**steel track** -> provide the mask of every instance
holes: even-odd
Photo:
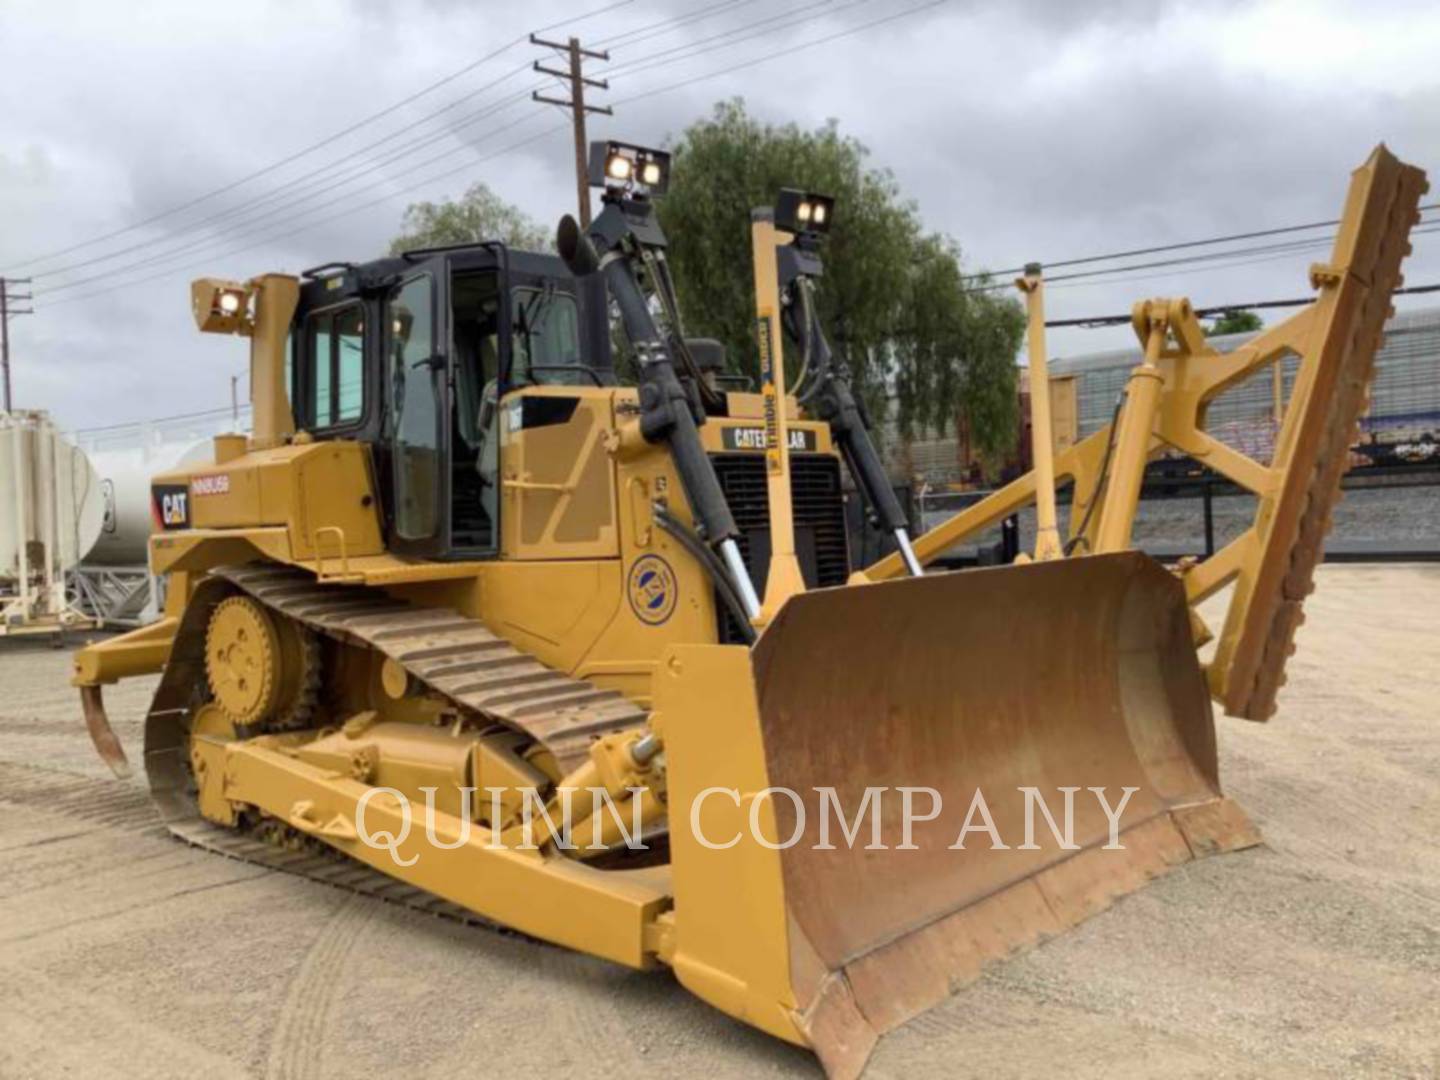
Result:
[[[292,619],[333,640],[375,650],[398,663],[427,690],[448,699],[461,714],[523,731],[551,751],[563,775],[585,759],[591,741],[602,734],[642,726],[648,714],[620,694],[559,673],[519,650],[477,621],[450,609],[422,608],[363,585],[321,585],[307,571],[268,564],[220,569],[198,587],[186,609],[172,653],[146,718],[145,760],[152,801],[170,833],[194,847],[455,921],[505,930],[496,923],[352,859],[295,829],[268,818],[242,829],[225,829],[202,818],[196,806],[188,756],[189,718],[205,684],[204,631],[215,605],[238,590],[251,596],[279,616]]]

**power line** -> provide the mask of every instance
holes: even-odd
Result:
[[[25,260],[10,267],[15,269],[40,263],[121,236],[179,213],[233,190],[335,143],[358,130],[396,112],[404,107],[486,64],[526,41],[526,36],[522,35],[384,108],[320,140],[237,179],[143,219],[99,236]],[[637,0],[618,0],[573,18],[565,19],[534,31],[541,33],[564,26],[573,25],[632,3]]]
[[[171,415],[150,419],[139,419],[93,427],[74,429],[70,434],[77,437],[100,435],[105,433],[147,427],[159,427],[184,421],[225,418],[235,415],[233,406],[222,407]],[[241,403],[239,409],[242,413],[252,407],[247,403]]]
[[[390,201],[398,192],[386,195],[314,221],[297,229],[288,229],[248,244],[209,255],[184,267],[168,269],[145,277],[123,281],[109,287],[49,302],[48,306],[53,307],[88,300],[94,297],[167,277],[179,272],[206,267],[214,262],[261,247],[283,236],[289,237],[303,233]],[[473,161],[469,161],[419,182],[414,187],[443,179],[523,147],[567,128],[569,124],[558,124],[542,130]]]
[[[1044,263],[1046,270],[1099,262],[1213,245],[1241,240],[1262,238],[1335,226],[1341,223],[1339,219],[1244,232],[1198,240],[1180,242]],[[1002,276],[1023,273],[1024,265],[996,271],[987,271],[986,275]],[[1440,203],[1432,203],[1417,207],[1420,212],[1440,208]]]
[[[1220,305],[1194,309],[1196,318],[1208,318],[1231,312],[1302,307],[1314,302],[1314,296],[1298,298],[1247,302],[1243,303]],[[1068,327],[1097,328],[1131,323],[1131,314],[1049,320],[1045,324],[1047,328],[1063,328]],[[1392,290],[1391,296],[1424,294],[1440,292],[1440,284],[1405,287]]]
[[[1124,272],[1181,266],[1218,261],[1242,255],[1285,255],[1305,253],[1323,249],[1331,245],[1335,238],[1330,236],[1311,240],[1272,245],[1263,245],[1242,249],[1108,268],[1047,277],[1047,283],[1081,280]],[[1414,229],[1410,235],[1418,235],[1433,231],[1434,227]]]
[[[318,189],[284,202],[247,221],[237,236],[256,235],[255,226],[281,212],[304,205],[324,193],[346,185],[366,174],[380,171],[384,166],[407,155],[408,150],[439,141],[459,127],[438,134],[411,141],[369,166],[322,185]],[[41,296],[68,291],[111,279],[117,274],[146,269],[175,260],[212,244],[212,238],[202,237],[125,265],[108,269],[103,273],[41,289]],[[459,126],[463,127],[496,112],[521,99],[530,91],[526,88],[467,117]],[[474,143],[448,150],[411,164],[398,175],[413,173],[448,157],[474,148]],[[450,169],[401,188],[397,194],[452,175],[459,170]],[[348,192],[346,197],[383,187],[395,177],[387,178]],[[304,221],[311,211],[307,209],[276,224],[286,227]],[[483,142],[523,122],[522,118],[488,133],[479,140]],[[287,230],[274,234],[277,238],[287,234]],[[363,205],[367,207],[377,204],[372,201]],[[327,221],[341,215],[332,215]]]
[[[124,235],[178,214],[235,190],[257,179],[305,157],[396,111],[501,55],[521,42],[523,38],[517,38],[489,54],[393,104],[319,141],[235,180],[114,231],[25,261],[16,266],[34,265]],[[69,267],[44,273],[60,273]]]
[[[1083,271],[1046,278],[1047,285],[1065,283],[1055,287],[1072,287],[1082,281],[1092,284],[1117,283],[1124,280],[1137,280],[1157,276],[1153,274],[1127,278],[1109,278],[1107,282],[1094,279],[1141,270],[1189,267],[1201,263],[1213,263],[1218,265],[1198,269],[1219,269],[1253,264],[1324,249],[1334,242],[1335,235],[1269,245],[1261,245],[1164,260]],[[990,292],[1011,288],[1008,281],[973,286],[964,290],[966,294]],[[1440,231],[1440,218],[1421,222],[1425,227],[1413,229],[1409,235],[1414,236]],[[979,277],[998,276],[1004,272],[987,272]],[[1440,206],[1436,204],[1420,208],[1428,211]]]
[[[380,158],[350,166],[334,176],[334,166],[356,158],[406,133],[405,128],[384,136],[290,180],[244,204],[218,212],[189,225],[177,236],[152,239],[36,274],[44,278],[112,261],[122,256],[179,240],[183,241],[167,251],[93,276],[41,289],[42,295],[82,286],[131,269],[144,269],[171,256],[179,256],[203,247],[212,241],[208,236],[184,242],[184,233],[238,218],[244,221],[240,235],[254,235],[251,227],[281,212],[307,204],[322,194],[334,190],[409,156],[413,151],[433,145],[527,97],[543,83],[535,83],[467,115],[442,131],[413,138],[386,151]],[[527,70],[531,67],[524,63],[483,86],[419,118],[413,126],[423,125]],[[420,161],[401,171],[401,176],[472,147],[472,143]],[[254,212],[292,188],[306,188],[258,215]],[[694,14],[661,21],[652,27],[696,21]],[[354,195],[380,185],[369,185],[350,194]],[[319,185],[305,183],[318,178]]]
[[[1172,269],[1171,274],[1196,274],[1222,270],[1235,269],[1274,262],[1309,253],[1319,253],[1330,249],[1332,241],[1327,239],[1316,243],[1308,248],[1298,248],[1294,250],[1246,257],[1234,257],[1224,261],[1208,261],[1203,265]],[[1167,275],[1162,273],[1144,272],[1125,276],[1100,278],[1092,276],[1081,280],[1067,280],[1053,287],[1059,289],[1083,288],[1137,281],[1144,281]],[[1440,221],[1427,227],[1414,229],[1409,233],[1410,239],[1440,232]],[[1233,257],[1243,253],[1231,253]]]
[[[927,0],[917,6],[857,25],[813,40],[761,55],[742,62],[648,90],[614,102],[616,106],[626,104],[754,67],[769,60],[798,53],[869,29],[905,18],[948,2],[950,0]]]
[[[108,280],[117,274],[146,269],[202,249],[216,241],[214,237],[202,237],[89,277],[50,286],[39,291],[41,296],[67,291],[98,281]],[[276,215],[311,201],[326,193],[371,173],[379,172],[396,158],[388,158],[370,167],[321,187],[292,201],[281,204],[244,223],[243,227],[231,234],[232,239],[256,234],[255,226]],[[385,187],[398,176],[403,176],[450,157],[463,150],[470,150],[502,133],[528,121],[530,117],[522,116],[488,132],[460,148],[448,150],[416,162],[404,169],[346,193],[344,198]],[[304,221],[314,210],[308,209],[278,223],[282,226]],[[472,163],[460,167],[401,189],[402,192],[441,177],[452,175]],[[500,103],[483,115],[492,114],[524,98],[517,96]],[[275,237],[286,235],[282,228]]]
[[[811,4],[695,42],[688,43],[605,70],[632,74],[698,55],[714,50],[698,46],[743,34],[739,39],[713,47],[718,48],[729,47],[761,35],[755,29],[815,8],[827,5],[831,0],[825,0],[820,4]],[[744,62],[706,73],[663,87],[659,87],[633,95],[624,101],[634,101],[754,66],[776,57],[815,46],[937,6],[946,0],[932,1],[852,27],[799,46],[763,55]],[[1138,255],[1206,246],[1240,239],[1265,237],[1303,231],[1335,224],[1335,222],[1315,222],[1306,224],[1232,234],[1228,236],[1156,246],[1056,262],[1049,264],[1050,268],[1087,264]],[[412,95],[340,132],[316,143],[288,159],[273,164],[231,185],[236,186],[332,142],[368,123],[389,113],[448,83],[499,55],[514,44],[512,43],[435,82]],[[379,169],[403,156],[408,149],[431,144],[447,137],[456,129],[448,129],[438,134],[416,139],[402,145],[394,152],[368,168],[363,168],[337,180],[332,177],[330,182],[295,201],[278,206],[250,223],[255,224],[267,217],[273,217],[275,211],[286,209],[308,202],[325,192],[333,190]],[[688,13],[684,15],[659,21],[640,28],[601,39],[601,43],[627,39],[629,44],[667,33],[677,27],[712,17],[719,12],[749,5],[754,0],[730,0],[730,2]],[[402,132],[396,132],[332,162],[330,166],[325,166],[287,182],[256,200],[261,204],[272,200],[285,189],[325,172],[334,165],[358,156],[398,136]],[[1085,277],[1127,272],[1152,266],[1175,265],[1188,265],[1190,260],[1169,260],[1164,262],[1134,266],[1118,267],[1092,271],[1087,274],[1063,275],[1049,280],[1067,282]],[[524,69],[516,68],[506,75],[422,118],[418,123],[423,123],[456,107],[462,102],[490,89]],[[208,238],[188,244],[129,267],[121,267],[120,271],[148,266],[185,253],[208,243]],[[67,267],[44,272],[38,276],[46,276],[108,260],[162,241],[152,241]],[[238,215],[250,215],[255,208],[255,202],[210,217],[189,227],[193,229],[215,221]],[[607,5],[572,20],[561,20],[550,27],[570,25],[625,5],[635,0],[623,0],[623,2]],[[523,95],[523,91],[513,98],[503,100],[467,118],[461,126],[474,122],[499,110]],[[59,285],[47,290],[41,290],[42,294],[79,287],[101,279],[101,277],[92,277]],[[1232,258],[1237,255],[1252,253],[1252,248],[1243,251],[1214,253],[1206,256],[1196,256],[1194,261]],[[428,159],[403,172],[410,172],[446,157],[449,152]],[[775,29],[781,29],[810,20],[798,19]],[[512,123],[482,138],[489,138],[513,126]],[[222,188],[201,197],[189,204],[221,193]],[[1007,287],[997,284],[982,287],[978,291]],[[831,10],[839,11],[856,4],[858,0]],[[121,231],[128,231],[148,222],[140,222]],[[156,217],[165,216],[184,207],[177,207]],[[1431,204],[1420,209],[1440,208],[1440,204]],[[459,152],[472,147],[468,145],[450,152]],[[677,53],[683,54],[670,59],[663,58]],[[427,183],[440,177],[432,177],[420,183]],[[1017,271],[1007,270],[995,273],[1008,274]],[[450,170],[441,176],[452,175],[456,170]],[[1272,250],[1257,247],[1254,252]],[[368,189],[363,188],[350,194],[357,194]],[[364,206],[376,205],[373,201]]]
[[[681,16],[664,19],[633,30],[619,33],[595,42],[596,47],[612,47],[629,46],[645,40],[666,35],[674,30],[695,22],[703,21],[735,8],[749,6],[759,0],[728,0],[719,4],[705,4],[700,9]],[[535,32],[542,33],[544,29]]]
[[[713,78],[735,71],[744,70],[774,58],[795,53],[933,8],[948,0],[929,0],[924,3],[849,27],[817,39],[755,57],[743,62],[702,74],[669,86],[655,87],[624,100],[631,101],[662,94],[678,87]],[[448,177],[516,148],[526,145],[557,131],[559,127],[552,127],[478,159],[427,177],[382,197],[322,218],[297,228],[282,227],[281,231],[252,243],[212,254],[206,261],[223,259],[235,254],[251,250],[281,236],[292,236],[386,202],[403,193]],[[184,248],[176,249],[143,262],[115,269],[96,277],[55,286],[44,292],[51,293],[101,280],[109,280],[117,274],[172,260],[183,252],[204,244],[191,243]],[[111,287],[50,301],[51,306],[75,302],[160,278],[185,269],[181,267],[136,279],[117,283]],[[464,146],[435,156],[406,171],[411,171],[472,147]],[[523,121],[516,121],[488,134],[486,139]],[[369,187],[383,186],[383,182]]]
[[[373,163],[372,166],[362,168],[358,171],[351,170],[350,176],[346,177],[338,183],[331,183],[321,187],[320,192],[342,186],[349,181],[361,176],[377,171],[377,167],[390,163],[408,155],[409,151],[437,143],[457,131],[472,124],[476,121],[486,117],[496,111],[500,111],[509,104],[519,101],[529,95],[543,84],[534,84],[520,90],[515,94],[496,102],[489,107],[480,109],[480,111],[465,115],[459,124],[454,124],[445,131],[438,132],[438,134],[429,135],[411,140],[407,143],[400,144],[391,151],[387,151],[386,155]],[[529,65],[521,65],[521,67],[486,86],[478,91],[471,92],[467,97],[476,96],[492,86],[497,85],[509,78],[519,71],[526,71]],[[664,20],[660,23],[652,23],[651,26],[674,26],[674,24],[693,22],[696,18],[693,13],[688,16],[682,16],[677,19],[670,19]],[[458,99],[458,101],[452,102],[444,108],[438,109],[427,117],[420,118],[420,122],[425,122],[452,108],[453,108],[465,99]],[[348,157],[355,157],[364,151],[390,140],[390,138],[395,138],[395,133],[364,147],[354,153],[348,154]],[[455,153],[460,153],[468,147],[458,147],[446,154],[438,154],[438,156],[433,157],[420,164],[429,164]],[[299,202],[291,202],[288,206],[296,206],[302,202],[307,202],[319,192],[315,192],[303,197]],[[327,168],[321,167],[306,176],[315,176],[315,174],[324,174]],[[641,62],[653,59],[655,55],[638,57]],[[567,73],[547,72],[550,75],[563,75],[563,78],[568,78]],[[249,207],[240,207],[240,212],[244,212]],[[231,216],[235,215],[235,210],[232,210],[227,216]],[[409,169],[405,172],[414,171],[417,166]],[[343,161],[347,158],[337,158],[337,161]],[[824,3],[831,3],[831,0],[824,0]],[[749,3],[750,0],[744,0],[744,3]],[[552,104],[560,104],[560,102],[552,102]],[[265,203],[265,198],[260,201]],[[194,245],[189,245],[192,250]],[[720,7],[726,7],[723,3]],[[701,50],[701,52],[707,52],[707,50]],[[658,55],[664,55],[664,53],[658,53]]]
[[[75,429],[74,436],[88,436],[147,426],[160,426],[183,421],[226,418],[232,415],[232,407],[227,406],[148,419],[140,419],[95,427]],[[1206,318],[1237,310],[1257,310],[1301,307],[1313,302],[1314,296],[1281,300],[1272,300],[1220,306],[1194,310],[1197,317]],[[1085,319],[1071,319],[1047,321],[1046,328],[1074,327],[1091,328],[1130,323],[1131,315],[1098,316]],[[1392,295],[1440,292],[1440,284],[1395,289]],[[241,404],[242,411],[250,407],[245,404]]]
[[[520,73],[531,70],[532,65],[527,62],[511,69],[503,75],[416,119],[405,128],[394,131],[296,177],[247,202],[186,225],[181,235],[229,219],[248,216],[258,207],[272,201],[288,189],[305,186],[305,181],[317,178],[333,179],[334,166],[362,157],[368,152],[396,139],[502,84]],[[409,140],[393,148],[373,166],[387,164],[403,157],[410,151],[433,144],[493,113],[498,106],[523,99],[540,84],[528,86],[511,97],[465,117],[459,122],[438,133]],[[94,265],[168,241],[170,236],[145,241],[77,262],[39,272],[36,277],[50,277]],[[732,0],[699,13],[662,20],[642,29],[673,27],[690,23],[736,6],[744,6],[757,0]],[[344,170],[351,174],[345,181],[376,171],[374,167]],[[303,197],[300,202],[341,185],[331,182]],[[601,45],[627,35],[622,34],[601,40]],[[568,24],[563,19],[550,28]],[[543,33],[546,27],[533,33]],[[602,8],[596,14],[610,9]]]
[[[854,0],[835,6],[835,0],[812,0],[805,4],[747,24],[691,42],[687,42],[629,62],[602,69],[601,74],[613,76],[622,74],[630,75],[679,62],[736,45],[811,21],[813,17],[807,14],[821,8],[828,8],[830,13],[835,13],[868,1]],[[727,43],[726,38],[736,38]]]
[[[334,173],[334,166],[357,157],[406,133],[397,131],[289,181],[254,199],[192,223],[174,235],[144,241],[104,254],[35,274],[39,278],[51,277],[111,261],[122,256],[184,238],[186,234],[237,217],[251,219],[243,222],[247,226],[272,216],[275,212],[293,208],[363,176],[371,174],[425,146],[432,145],[526,97],[527,87],[467,116],[459,123],[440,132],[416,138],[392,148],[381,157]],[[423,123],[465,100],[495,87],[529,68],[526,63],[469,95],[417,122]],[[289,189],[298,186],[310,188],[256,216],[254,212]],[[210,242],[211,238],[203,237],[172,248],[172,253],[183,252]],[[67,283],[43,289],[42,293],[72,287],[84,281]],[[303,182],[311,179],[321,179],[319,186]]]

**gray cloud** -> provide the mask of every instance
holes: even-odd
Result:
[[[593,131],[657,142],[681,130],[721,98],[742,94],[758,116],[816,126],[832,116],[870,147],[875,164],[890,166],[932,227],[954,235],[978,269],[1334,217],[1348,172],[1379,139],[1422,166],[1440,164],[1440,77],[1422,49],[1440,27],[1433,5],[1395,4],[1376,14],[1341,5],[1268,2],[949,4],[811,49],[802,46],[854,23],[914,5],[915,0],[838,1],[799,26],[676,64],[613,79],[612,102],[788,46],[788,56],[621,106],[614,120],[597,118]],[[524,5],[346,0],[302,6],[272,0],[235,12],[165,0],[134,9],[97,3],[22,5],[0,0],[0,65],[11,87],[35,87],[0,114],[0,267],[146,219],[286,156],[538,26],[602,7],[549,1]],[[225,405],[244,352],[235,341],[197,336],[188,318],[187,279],[199,273],[245,274],[379,254],[409,201],[453,195],[480,178],[542,222],[555,219],[573,199],[568,134],[559,131],[480,164],[475,161],[563,119],[523,101],[474,126],[453,126],[499,93],[525,87],[527,74],[423,127],[421,117],[539,54],[524,46],[326,149],[211,201],[100,245],[32,267],[39,271],[145,241],[152,247],[65,275],[36,279],[37,290],[100,273],[106,281],[39,299],[40,314],[14,323],[17,389],[22,403],[51,407],[67,425],[89,425]],[[1192,293],[1201,303],[1303,294],[1306,256],[1225,269],[1051,290],[1052,315],[1122,312],[1138,294]],[[313,186],[270,196],[275,187],[393,131],[399,137],[367,155],[451,126],[444,139],[284,211]],[[805,5],[738,4],[670,35],[614,49],[618,64]],[[593,41],[701,9],[697,0],[639,0],[580,24],[576,32]],[[1053,351],[1069,353],[1124,343],[1124,331],[1057,333]],[[1440,244],[1418,238],[1410,281],[1440,280]],[[199,237],[188,228],[219,212],[231,216]],[[449,150],[451,156],[414,172],[417,161]],[[345,210],[387,196],[386,202],[353,214]],[[147,266],[171,248],[195,248]]]

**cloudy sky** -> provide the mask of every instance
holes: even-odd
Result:
[[[519,5],[488,0],[255,0],[241,5],[149,0],[142,5],[68,0],[0,0],[0,273],[33,276],[37,313],[11,323],[17,405],[50,408],[67,427],[90,427],[225,405],[246,356],[238,340],[195,334],[188,312],[188,279],[204,272],[235,277],[379,255],[410,201],[456,194],[479,178],[539,220],[554,221],[573,200],[572,150],[562,114],[527,101],[537,49],[518,43],[533,28],[611,40],[615,119],[597,119],[591,133],[659,143],[727,96],[742,95],[761,118],[814,126],[833,116],[892,170],[929,225],[959,240],[971,269],[1062,259],[1336,217],[1348,173],[1378,140],[1440,176],[1440,7],[1432,3],[1212,3],[920,0],[533,0]],[[1199,306],[1304,294],[1309,251],[1177,271],[1138,271],[1049,291],[1051,318],[1123,312],[1140,295],[1191,294]],[[1052,355],[1128,344],[1123,329],[1055,332]],[[1406,275],[1411,285],[1440,281],[1440,237],[1420,236]],[[457,72],[454,78],[371,122],[358,123]]]

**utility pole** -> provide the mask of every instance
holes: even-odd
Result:
[[[33,295],[29,293],[19,294],[9,291],[14,284],[29,284],[31,279],[9,279],[0,276],[0,369],[3,369],[3,409],[7,414],[13,410],[10,364],[9,318],[33,313],[33,308],[15,307],[16,302],[24,303],[33,301]]]
[[[532,33],[529,40],[532,44],[557,50],[568,58],[568,71],[559,71],[537,62],[533,65],[535,71],[569,81],[570,100],[564,100],[533,92],[532,100],[558,106],[571,110],[574,133],[575,157],[579,218],[582,229],[588,229],[591,221],[587,158],[586,116],[590,113],[613,115],[613,110],[607,106],[593,106],[585,104],[584,91],[586,86],[608,91],[608,80],[588,78],[583,73],[583,62],[585,58],[609,61],[609,52],[584,49],[577,38],[571,37],[566,44],[544,40]]]

